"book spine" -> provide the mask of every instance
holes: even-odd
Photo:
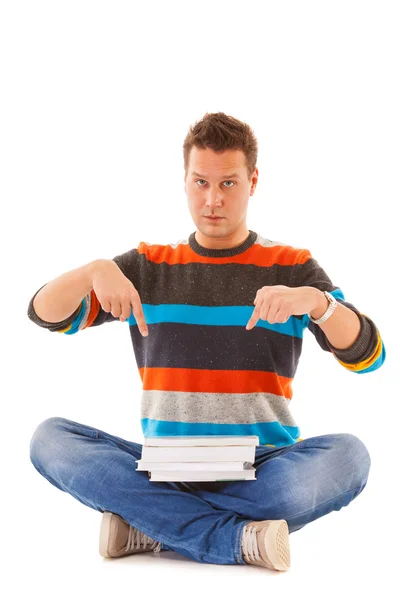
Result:
[[[153,481],[237,481],[256,480],[255,473],[255,469],[254,471],[231,473],[227,473],[223,471],[212,473],[187,473],[180,471],[172,471],[168,472],[158,471],[154,471],[150,472],[150,480]]]
[[[217,470],[234,471],[243,470],[251,466],[251,462],[236,461],[238,462],[154,462],[150,461],[136,460],[137,464],[137,470],[179,470],[204,471],[208,470],[219,471]]]
[[[189,447],[183,448],[169,447],[159,448],[142,446],[142,460],[154,462],[185,462],[200,461],[205,462],[232,461],[249,462],[253,463],[255,459],[255,446],[250,446],[217,448],[213,447]]]

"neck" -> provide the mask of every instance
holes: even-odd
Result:
[[[237,247],[245,241],[249,235],[249,231],[246,226],[245,228],[226,236],[222,235],[213,237],[205,234],[198,230],[195,233],[195,238],[198,244],[206,248],[211,249],[227,249]]]

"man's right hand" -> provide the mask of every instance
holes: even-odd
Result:
[[[111,312],[114,317],[119,318],[122,322],[130,316],[132,310],[142,335],[147,336],[148,330],[144,315],[140,297],[138,292],[132,283],[122,272],[118,266],[114,261],[106,259],[100,259],[93,265],[92,274],[92,283],[93,289],[101,305],[102,309],[106,312]]]

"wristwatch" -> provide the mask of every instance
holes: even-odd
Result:
[[[322,292],[324,293],[329,302],[329,305],[327,310],[322,316],[322,317],[316,320],[311,317],[310,312],[308,315],[310,319],[313,323],[318,324],[325,322],[332,314],[336,308],[338,303],[337,302],[333,295],[326,291]]]

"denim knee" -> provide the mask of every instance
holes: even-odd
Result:
[[[362,440],[355,435],[350,433],[340,434],[340,444],[345,453],[346,453],[347,461],[351,463],[352,468],[355,479],[358,481],[360,486],[366,484],[368,478],[371,462],[371,458],[368,449]]]
[[[36,468],[50,457],[51,457],[52,453],[53,442],[57,433],[57,428],[65,419],[58,417],[50,417],[41,422],[36,428],[32,436],[30,443],[30,459],[32,463]]]

